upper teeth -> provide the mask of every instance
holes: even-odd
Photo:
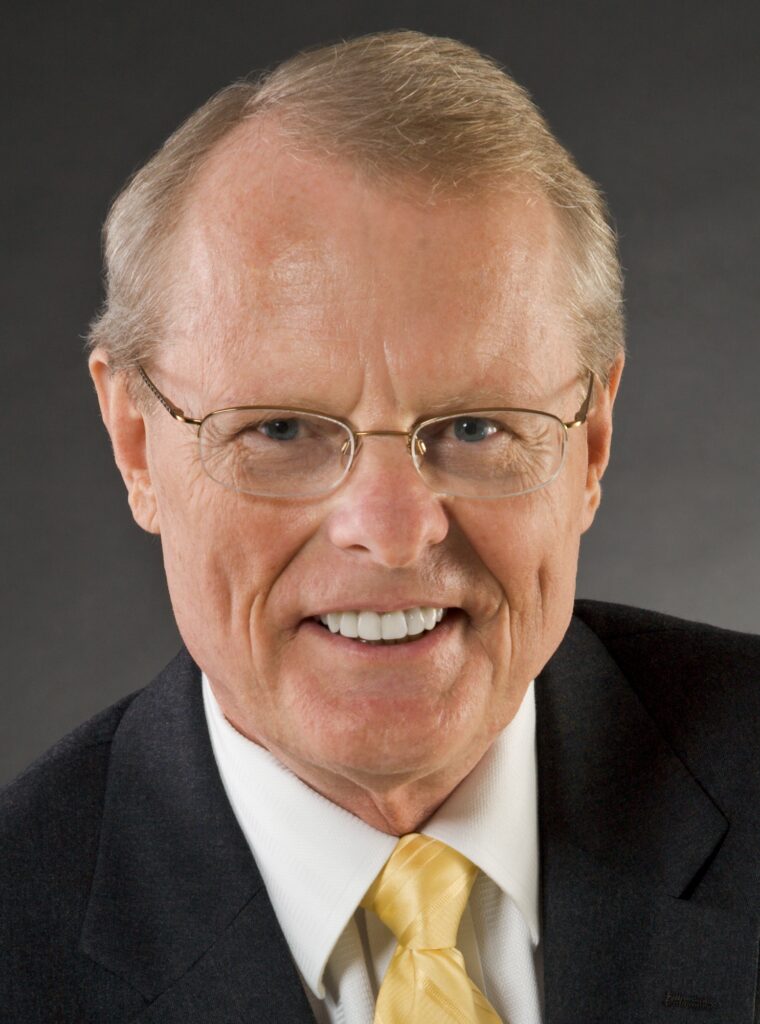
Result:
[[[432,630],[443,617],[444,609],[431,607],[416,607],[407,610],[382,613],[371,611],[353,611],[333,612],[319,616],[320,621],[334,633],[339,633],[346,637],[372,641],[383,640],[395,640],[420,634],[426,630]]]

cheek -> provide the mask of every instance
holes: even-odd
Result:
[[[485,502],[469,509],[458,517],[460,524],[470,543],[487,569],[500,583],[505,592],[509,592],[517,582],[533,576],[549,562],[553,561],[561,550],[568,533],[568,516],[554,496],[548,497],[545,490],[533,494],[504,500],[487,507]]]
[[[495,503],[493,508],[487,508],[485,503],[470,508],[467,515],[461,515],[458,520],[470,543],[487,570],[496,580],[502,591],[502,604],[498,627],[507,626],[513,649],[525,646],[525,634],[533,631],[553,633],[567,624],[574,596],[580,534],[579,520],[582,503],[572,480],[559,478],[553,485],[532,494]]]
[[[249,663],[251,642],[255,634],[263,638],[260,627],[267,614],[271,596],[287,567],[314,530],[308,511],[232,492],[210,480],[199,465],[185,465],[183,475],[175,471],[177,466],[164,466],[157,489],[164,563],[171,600],[179,631],[198,662],[210,671],[213,663],[232,654],[238,667]]]

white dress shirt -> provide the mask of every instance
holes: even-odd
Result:
[[[230,803],[255,859],[319,1024],[372,1024],[377,992],[396,943],[393,936],[377,917],[359,907],[360,900],[394,849],[396,838],[379,831],[310,788],[261,747],[245,738],[225,719],[204,674],[203,691],[206,717],[215,758]],[[532,683],[516,716],[473,771],[419,830],[457,849],[481,869],[462,920],[457,943],[471,977],[507,1024],[541,1024],[541,971],[539,942],[537,789],[535,751],[535,703]]]

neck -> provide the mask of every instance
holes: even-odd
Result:
[[[491,742],[476,750],[465,762],[402,781],[382,782],[363,778],[359,781],[349,777],[297,762],[284,751],[271,745],[260,744],[307,785],[318,793],[378,830],[391,835],[399,836],[417,831],[445,801],[482,758]]]

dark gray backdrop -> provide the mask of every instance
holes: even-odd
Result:
[[[383,28],[407,27],[459,37],[498,57],[531,90],[560,137],[607,193],[619,229],[627,281],[630,356],[617,411],[615,448],[600,515],[583,549],[578,593],[652,607],[734,628],[757,631],[760,624],[759,384],[757,276],[760,94],[760,5],[753,2],[610,0],[377,2],[136,0],[77,4],[60,1],[15,6],[4,61],[2,229],[3,483],[2,522],[6,568],[3,592],[4,655],[0,699],[0,782],[77,723],[153,676],[179,645],[162,578],[159,544],[133,525],[86,374],[81,337],[99,300],[99,229],[109,200],[128,174],[210,93],[232,79],[283,58],[305,45]]]

